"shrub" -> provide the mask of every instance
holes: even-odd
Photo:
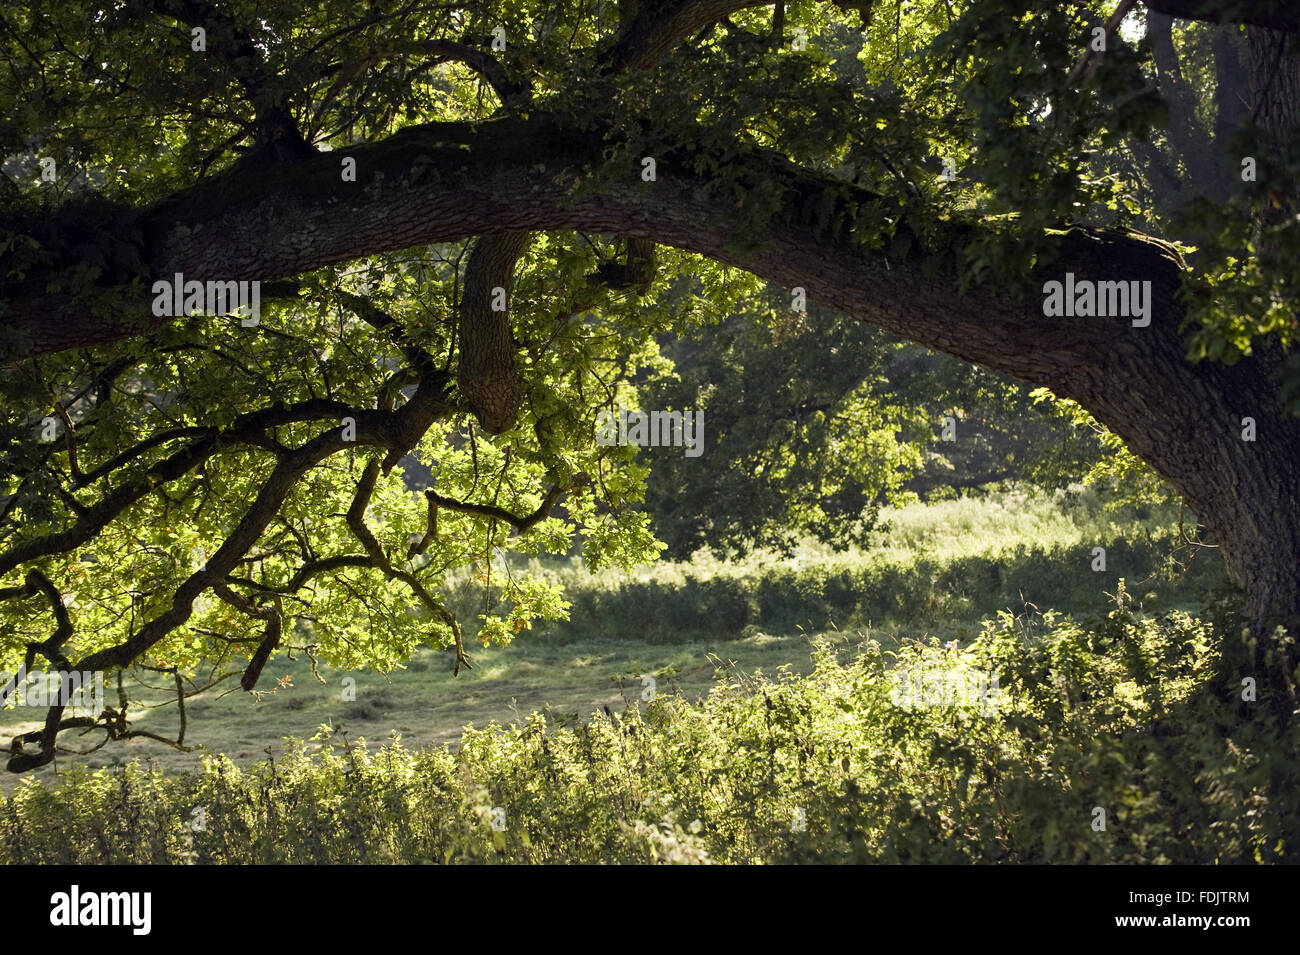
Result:
[[[241,770],[225,757],[209,759],[200,773],[169,777],[141,767],[66,773],[50,788],[28,780],[0,802],[0,853],[10,863],[830,862],[1235,863],[1300,861],[1299,732],[1242,710],[1234,686],[1220,686],[1212,668],[1227,633],[1183,612],[1139,614],[1121,588],[1110,611],[1093,619],[1002,613],[967,648],[934,640],[889,654],[869,640],[851,661],[831,642],[818,642],[811,675],[749,679],[721,673],[713,693],[696,705],[672,695],[572,729],[552,729],[538,713],[520,724],[465,732],[459,750],[411,751],[397,742],[376,750],[328,730],[297,744],[288,758]],[[970,670],[999,676],[996,712],[952,698],[918,708],[899,695],[901,673],[953,674]]]

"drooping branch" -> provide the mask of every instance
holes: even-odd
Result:
[[[377,540],[365,522],[365,513],[374,491],[380,472],[379,462],[371,460],[366,466],[359,481],[346,517],[347,525],[369,556],[372,562],[388,563]]]
[[[128,665],[190,618],[194,601],[214,583],[224,581],[233,568],[256,543],[279,512],[290,492],[307,472],[340,450],[364,446],[388,449],[399,456],[407,454],[431,424],[451,410],[445,400],[446,391],[435,379],[424,380],[404,406],[391,412],[356,412],[356,442],[345,440],[343,426],[333,428],[308,441],[277,462],[233,531],[202,567],[183,581],[174,593],[170,607],[144,624],[132,637],[114,646],[92,653],[77,664],[77,669],[93,671]]]
[[[561,497],[566,491],[588,483],[586,476],[581,476],[567,487],[556,484],[548,490],[541,504],[531,514],[518,516],[496,505],[460,501],[440,495],[432,490],[425,490],[426,497],[432,504],[450,510],[501,521],[508,524],[520,535],[525,534],[541,521],[547,518]],[[437,513],[431,507],[431,514]],[[432,519],[431,526],[435,526]]]
[[[49,707],[43,729],[37,732],[23,734],[15,738],[11,744],[11,755],[5,767],[11,772],[20,773],[48,764],[54,759],[56,739],[61,729],[77,726],[93,726],[96,721],[92,717],[80,717],[67,721],[61,720],[65,707],[62,703]],[[24,750],[24,741],[40,740],[39,752],[33,753]]]
[[[56,622],[56,629],[46,641],[28,644],[23,669],[8,683],[0,694],[1,704],[15,688],[19,679],[30,673],[38,652],[50,660],[62,675],[73,669],[60,649],[73,633],[73,628],[62,596],[55,585],[40,571],[33,569],[26,574],[25,582],[28,592],[45,594]],[[11,757],[7,764],[9,771],[20,772],[48,763],[54,758],[56,736],[63,727],[62,715],[67,701],[61,692],[55,704],[49,707],[45,726],[39,733],[16,738],[11,745]],[[34,754],[22,751],[23,738],[38,738],[41,744],[39,752]],[[82,725],[93,724],[93,718],[80,717],[68,722]]]
[[[73,634],[74,629],[61,593],[49,578],[38,569],[28,569],[22,587],[0,589],[0,600],[29,597],[42,594],[48,599],[56,626],[54,632],[44,641],[27,643],[23,668],[11,677],[0,691],[0,706],[4,703],[32,670],[37,654],[43,655],[61,669],[66,670],[69,664],[62,652],[62,647]]]
[[[79,466],[77,450],[76,430],[72,420],[62,402],[55,402],[54,409],[64,425],[65,444],[68,456],[69,471],[74,480],[79,482],[84,478]]]
[[[183,752],[190,752],[193,748],[183,744],[187,728],[185,704],[186,695],[183,680],[178,668],[171,667],[164,670],[173,677],[179,716],[179,726],[176,738],[171,739],[147,730],[133,729],[128,719],[126,696],[119,677],[120,706],[116,708],[109,706],[97,715],[61,718],[65,707],[61,705],[48,709],[45,726],[41,730],[17,735],[12,739],[6,769],[19,774],[52,762],[58,750],[57,736],[68,729],[103,730],[104,737],[88,750],[62,750],[79,755],[89,755],[112,741],[142,738],[162,743]],[[40,748],[34,752],[27,750],[26,743],[39,742]],[[192,695],[207,690],[218,681],[192,691]]]
[[[438,503],[430,496],[427,500],[427,512],[426,531],[419,539],[411,542],[408,547],[407,559],[411,560],[418,555],[423,555],[438,536]]]
[[[349,528],[368,554],[371,566],[379,570],[389,579],[401,581],[409,588],[424,608],[444,622],[452,631],[456,656],[453,674],[458,675],[461,666],[471,670],[471,664],[464,651],[461,630],[455,616],[433,597],[419,580],[410,572],[394,568],[365,522],[365,511],[373,494],[380,471],[378,462],[372,460],[364,470],[346,517]]]
[[[772,1],[752,0],[643,0],[630,23],[626,24],[614,46],[603,56],[602,67],[609,72],[644,70],[654,66],[683,39],[739,10],[760,6],[770,6]]]
[[[283,618],[278,608],[264,608],[268,611],[262,639],[250,661],[241,679],[241,687],[246,691],[251,691],[257,683],[263,668],[281,641],[283,626]]]
[[[472,250],[466,270],[463,296],[460,304],[458,385],[470,408],[483,428],[490,434],[499,434],[514,427],[522,397],[522,391],[518,376],[515,343],[510,322],[510,306],[515,269],[529,242],[529,232],[510,231],[480,238]]]
[[[37,645],[42,653],[53,659],[62,646],[72,636],[73,628],[62,596],[56,586],[40,570],[30,569],[26,575],[26,584],[29,592],[43,594],[49,602],[56,624],[56,629],[45,641]]]

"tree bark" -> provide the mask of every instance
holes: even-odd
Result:
[[[1251,117],[1263,134],[1266,148],[1274,160],[1280,160],[1282,143],[1295,133],[1297,112],[1300,107],[1300,37],[1264,27],[1252,26],[1247,28],[1250,57]],[[1260,210],[1260,221],[1265,224],[1277,223],[1289,217],[1300,204],[1300,184],[1293,183],[1284,195],[1275,193],[1270,203]]]
[[[482,237],[475,245],[466,270],[464,293],[460,307],[458,384],[472,411],[488,433],[498,434],[513,428],[522,398],[522,389],[518,377],[509,308],[516,265],[526,249],[529,237],[527,232],[516,231]]]

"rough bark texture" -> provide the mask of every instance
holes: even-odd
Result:
[[[1297,102],[1300,103],[1300,61],[1295,54],[1295,38],[1285,33],[1262,27],[1247,28],[1251,55],[1251,83],[1254,102],[1253,116],[1256,122],[1270,134],[1279,137],[1289,132],[1295,124]]]
[[[479,423],[490,433],[503,433],[514,426],[522,396],[516,363],[509,307],[512,295],[514,270],[528,243],[528,232],[514,231],[478,239],[466,269],[465,287],[460,309],[458,385]]]
[[[1247,27],[1250,55],[1250,80],[1252,99],[1252,117],[1263,132],[1267,148],[1275,157],[1281,145],[1294,131],[1300,99],[1300,37],[1263,27]],[[1260,210],[1260,221],[1265,224],[1277,223],[1292,215],[1300,205],[1300,184],[1293,183],[1286,196],[1274,196],[1273,201]]]

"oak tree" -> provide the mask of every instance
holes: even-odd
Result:
[[[1282,629],[1300,624],[1300,420],[1296,419],[1297,179],[1298,21],[1288,2],[1224,0],[759,3],[752,0],[311,0],[292,3],[196,0],[15,0],[1,15],[0,344],[4,359],[0,598],[10,662],[113,674],[145,666],[187,681],[238,676],[250,690],[273,654],[299,651],[336,666],[394,666],[425,640],[467,662],[464,631],[437,593],[447,573],[466,566],[506,597],[506,612],[484,614],[471,632],[489,644],[563,611],[562,595],[541,581],[502,575],[499,551],[564,551],[580,538],[588,561],[630,565],[657,552],[638,501],[647,474],[634,449],[594,444],[595,414],[628,397],[631,377],[661,361],[654,340],[690,312],[724,316],[768,282],[899,337],[1015,376],[1082,405],[1186,498],[1244,591],[1254,651],[1232,665],[1265,670],[1278,712],[1294,710],[1293,664]],[[49,763],[61,731],[97,726],[108,740],[134,735],[125,694],[100,716],[72,717],[51,706],[43,731],[15,741],[10,770]],[[1067,280],[1077,286],[1149,290],[1147,317],[1045,315],[1044,287]],[[242,283],[260,283],[257,309],[231,310]]]

